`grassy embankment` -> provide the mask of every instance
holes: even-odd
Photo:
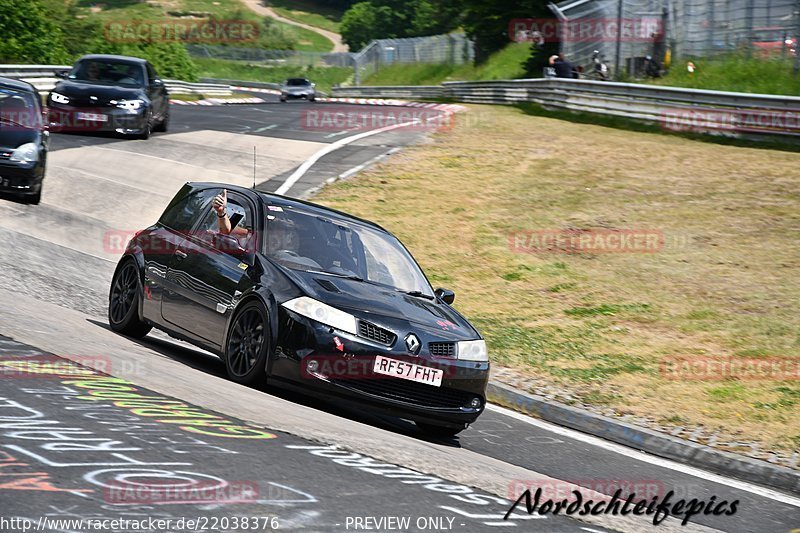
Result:
[[[286,18],[337,33],[339,32],[339,24],[344,11],[336,9],[330,6],[318,3],[311,0],[270,0],[270,6],[280,15]]]
[[[690,74],[686,67],[686,60],[673,64],[668,74],[663,78],[649,82],[654,84],[702,89],[739,92],[800,96],[800,76],[793,75],[793,59],[768,58],[747,58],[735,55],[711,60],[696,59],[692,61],[697,68],[695,72]]]
[[[376,221],[397,234],[410,248],[434,284],[456,290],[456,307],[472,320],[487,338],[493,363],[522,373],[541,389],[551,387],[566,391],[557,397],[610,409],[616,413],[647,417],[666,426],[700,427],[719,432],[720,440],[753,440],[768,448],[800,449],[800,386],[797,381],[730,379],[711,381],[673,380],[661,373],[660,364],[673,358],[791,358],[795,366],[800,358],[800,275],[800,251],[796,231],[800,224],[800,154],[698,142],[675,136],[636,132],[528,115],[516,108],[472,106],[452,131],[435,134],[431,142],[413,147],[353,179],[325,188],[315,200]],[[664,248],[655,253],[517,253],[509,247],[509,234],[514,231],[653,228],[665,234]]]

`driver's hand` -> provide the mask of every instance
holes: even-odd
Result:
[[[216,211],[219,216],[222,216],[225,211],[227,204],[227,190],[224,188],[222,193],[214,197],[212,204],[212,206]]]

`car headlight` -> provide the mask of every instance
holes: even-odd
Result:
[[[470,341],[461,341],[457,342],[457,360],[475,361],[479,361],[481,362],[488,361],[488,351],[484,340],[474,340]]]
[[[357,321],[355,316],[308,297],[303,296],[298,298],[293,299],[282,304],[286,308],[296,313],[326,325],[354,335],[357,334]]]
[[[38,147],[36,143],[27,143],[20,146],[11,153],[10,160],[15,162],[26,163],[36,162],[38,159]]]
[[[130,110],[136,110],[140,109],[143,105],[145,101],[136,99],[137,100],[121,100],[116,103],[116,107],[123,109]]]
[[[53,91],[50,95],[52,101],[56,103],[63,104],[68,104],[70,100],[69,97]]]

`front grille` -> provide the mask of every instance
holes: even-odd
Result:
[[[370,323],[362,320],[359,323],[359,336],[364,337],[385,345],[389,346],[393,345],[396,339],[396,335],[392,332]]]
[[[404,402],[427,407],[442,408],[459,408],[467,405],[474,395],[467,392],[424,384],[406,380],[396,379],[362,379],[358,380],[332,380],[335,384],[386,399]]]
[[[455,357],[455,342],[431,342],[428,346],[430,355],[438,357]]]

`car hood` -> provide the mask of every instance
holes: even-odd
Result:
[[[24,144],[39,141],[40,133],[38,129],[25,128],[8,124],[4,122],[0,124],[0,151],[13,150]]]
[[[286,92],[295,93],[312,91],[314,87],[308,86],[284,86],[283,89]]]
[[[479,334],[467,320],[451,307],[438,301],[408,295],[390,288],[370,283],[332,276],[281,268],[307,296],[352,314],[364,320],[381,322],[381,318],[406,321],[445,340],[469,340],[479,338]]]
[[[145,99],[144,89],[137,87],[129,87],[88,83],[69,80],[63,80],[56,84],[54,91],[67,96],[81,100],[88,100],[92,97],[96,97],[99,103],[108,102],[109,100],[132,99]]]

